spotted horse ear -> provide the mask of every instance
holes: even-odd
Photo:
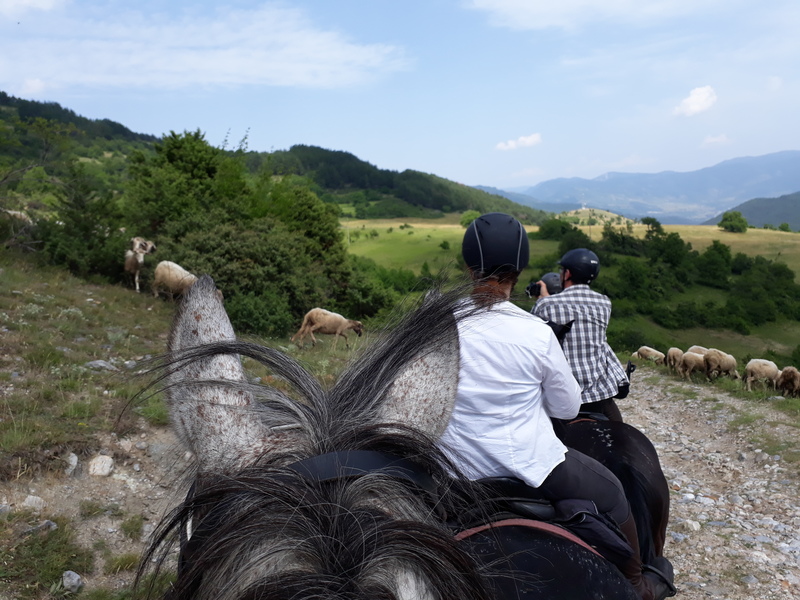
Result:
[[[232,353],[213,353],[202,348],[215,343],[236,342],[234,331],[213,280],[205,274],[187,291],[172,325],[168,345],[170,366],[167,379],[166,396],[173,426],[180,440],[195,454],[200,472],[235,472],[273,451],[290,452],[300,441],[300,433],[290,427],[271,427],[269,413],[257,400],[247,380],[239,355]]]
[[[441,437],[448,423],[453,410],[458,382],[460,358],[458,336],[455,319],[444,338],[432,349],[423,353],[402,370],[389,389],[379,412],[379,418],[385,423],[399,423],[423,432],[433,439]]]

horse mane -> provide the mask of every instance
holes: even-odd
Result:
[[[220,600],[314,598],[353,598],[397,600],[408,598],[456,598],[482,600],[491,597],[478,564],[455,542],[441,515],[456,516],[476,503],[479,493],[437,448],[433,434],[403,423],[404,410],[415,409],[395,385],[421,361],[433,360],[442,348],[458,344],[456,321],[484,308],[463,308],[464,287],[448,292],[430,292],[415,309],[404,312],[364,353],[347,366],[333,386],[326,390],[298,361],[274,349],[239,340],[224,340],[179,350],[172,341],[158,381],[174,404],[207,385],[257,399],[247,408],[275,438],[272,444],[247,464],[225,469],[200,468],[188,497],[157,528],[137,574],[137,585],[147,571],[163,569],[174,546],[182,545],[178,579],[166,596],[171,600],[214,598]],[[379,451],[413,461],[434,480],[439,496],[433,499],[409,482],[379,472],[327,481],[310,481],[289,468],[293,462],[327,453],[356,450]],[[268,367],[289,391],[247,381],[201,380],[179,377],[185,368],[221,355],[249,357]],[[201,278],[193,287],[183,306],[196,294],[209,294],[209,278]],[[187,315],[178,312],[176,324]]]

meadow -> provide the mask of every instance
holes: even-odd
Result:
[[[442,219],[343,220],[342,225],[350,253],[371,258],[384,267],[407,268],[419,273],[425,263],[434,275],[441,269],[457,270],[464,229],[458,222],[458,215],[449,215]],[[652,343],[664,351],[670,346],[685,348],[695,344],[720,348],[742,359],[753,357],[788,357],[800,340],[800,322],[784,321],[770,323],[753,330],[750,335],[742,335],[729,330],[690,329],[680,330],[667,330],[639,316],[612,318],[612,327],[640,329]],[[696,250],[702,251],[716,239],[729,246],[733,254],[740,252],[753,256],[758,255],[787,264],[796,274],[800,274],[800,234],[762,229],[750,229],[744,233],[728,233],[715,226],[691,225],[665,225],[666,232],[676,232]],[[551,267],[529,267],[521,275],[517,303],[528,310],[534,304],[521,291],[529,281],[537,279],[548,270],[556,270],[558,242],[538,240],[531,243],[531,263],[535,264],[544,257],[552,262]],[[696,286],[682,294],[676,294],[674,301],[722,301],[725,295],[720,290]],[[595,241],[600,241],[602,225],[579,225],[580,229]],[[633,223],[633,235],[644,238],[647,226]],[[598,280],[615,272],[612,267],[602,270]],[[617,352],[632,351],[637,348],[616,348]],[[585,218],[581,211],[576,211],[576,217]],[[528,231],[537,230],[529,226]]]

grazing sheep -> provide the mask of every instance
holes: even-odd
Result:
[[[776,386],[781,392],[784,397],[795,397],[800,395],[800,371],[796,368],[792,366],[787,366],[782,369],[776,382]]]
[[[335,350],[339,335],[345,339],[346,347],[349,347],[348,340],[344,332],[350,328],[360,337],[363,331],[363,324],[359,321],[347,319],[341,315],[318,307],[312,309],[305,315],[301,326],[297,333],[290,340],[294,342],[298,338],[298,345],[301,345],[303,338],[307,335],[311,335],[312,346],[316,344],[316,339],[314,333],[330,334],[336,336],[333,347]]]
[[[702,346],[696,345],[694,345],[687,349],[687,352],[690,352],[698,354],[703,355],[708,351],[708,348]]]
[[[656,365],[657,364],[664,364],[665,360],[665,354],[648,346],[642,346],[635,352],[633,356],[637,358],[654,361]]]
[[[717,349],[711,348],[704,354],[705,372],[709,381],[718,376],[727,375],[734,379],[739,379],[741,378],[737,370],[737,361],[733,356]]]
[[[688,380],[691,380],[691,373],[695,371],[701,371],[705,368],[703,355],[696,353],[686,351],[681,357],[677,370],[681,377]]]
[[[29,215],[24,212],[15,210],[4,209],[0,209],[0,212],[7,214],[10,218],[18,220],[23,222],[28,225],[34,225],[33,219]]]
[[[139,237],[134,237],[130,239],[131,244],[131,248],[125,251],[124,271],[128,273],[132,274],[134,279],[136,292],[140,293],[139,279],[139,275],[144,263],[144,255],[156,252],[156,245],[152,242]]]
[[[678,365],[682,356],[683,356],[683,351],[676,347],[672,347],[668,349],[666,357],[666,363],[670,369],[677,371]]]
[[[777,366],[774,362],[764,359],[751,359],[747,364],[745,368],[745,377],[743,382],[748,391],[752,391],[752,383],[756,381],[764,381],[765,385],[767,381],[771,382],[773,389],[776,389],[776,385],[780,372]]]
[[[154,297],[159,297],[160,287],[164,287],[170,299],[174,299],[174,295],[182,295],[197,281],[197,277],[176,263],[169,261],[160,261],[156,267],[152,288]]]

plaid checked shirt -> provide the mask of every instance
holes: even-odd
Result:
[[[539,317],[564,325],[574,320],[572,327],[564,340],[563,349],[575,377],[582,389],[581,403],[593,402],[613,398],[618,392],[618,385],[628,380],[621,364],[608,344],[606,338],[606,331],[611,313],[611,302],[608,297],[592,290],[586,284],[575,284],[565,289],[557,295],[541,298],[536,303],[531,312]]]

